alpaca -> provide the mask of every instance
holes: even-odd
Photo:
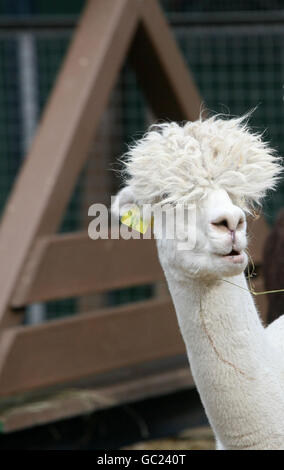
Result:
[[[125,162],[126,186],[117,194],[113,209],[114,213],[121,214],[130,204],[160,206],[168,203],[172,206],[179,204],[196,204],[196,242],[193,249],[185,251],[178,250],[178,239],[156,239],[159,258],[166,277],[175,308],[179,325],[185,344],[193,376],[209,421],[216,437],[216,449],[284,449],[284,362],[281,355],[284,350],[284,321],[282,317],[265,329],[261,322],[252,297],[248,289],[244,273],[248,259],[247,254],[246,215],[255,204],[259,204],[268,189],[274,188],[281,171],[280,160],[259,135],[251,132],[248,128],[245,117],[229,119],[214,115],[208,119],[184,124],[168,123],[153,128],[128,151]],[[184,228],[186,237],[191,231],[190,226]]]
[[[284,285],[284,209],[282,209],[278,215],[277,220],[266,241],[264,251],[264,267],[265,289],[270,290],[281,289]],[[267,319],[268,323],[272,322],[284,313],[283,292],[279,293],[274,293],[269,296],[269,302]]]

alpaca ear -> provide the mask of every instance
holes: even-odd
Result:
[[[135,198],[132,189],[128,186],[120,190],[117,195],[113,198],[111,206],[111,210],[112,214],[118,218],[129,210],[135,203]]]

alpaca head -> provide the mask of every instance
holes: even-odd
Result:
[[[244,251],[247,246],[245,213],[255,204],[259,204],[268,189],[273,189],[281,171],[279,159],[258,134],[251,133],[248,129],[244,118],[228,119],[213,117],[203,121],[189,122],[182,126],[175,123],[169,123],[153,128],[129,150],[125,163],[126,185],[119,193],[113,207],[114,212],[122,213],[133,204],[140,206],[150,203],[152,207],[182,207],[185,214],[185,222],[176,228],[177,237],[169,239],[163,235],[157,242],[160,261],[167,274],[182,279],[190,277],[200,277],[214,279],[238,274],[246,268],[247,256]],[[191,239],[193,232],[196,239],[190,249],[181,248],[181,240]]]

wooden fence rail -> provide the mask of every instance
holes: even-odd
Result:
[[[31,253],[17,284],[11,300],[12,307],[18,308],[29,303],[82,295],[139,285],[154,283],[164,278],[158,259],[154,240],[105,240],[99,239],[95,241],[90,239],[87,233],[78,233],[65,235],[56,235],[37,240],[37,245]]]

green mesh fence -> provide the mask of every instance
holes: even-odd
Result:
[[[13,39],[3,38],[0,41],[0,134],[0,211],[2,211],[16,174],[18,170],[19,166],[21,152],[20,137],[20,123],[19,104],[18,85],[15,79],[17,72],[17,60],[16,62],[17,43]]]
[[[175,22],[174,33],[206,104],[213,111],[238,115],[258,106],[251,120],[252,126],[261,131],[266,129],[266,136],[280,153],[284,154],[284,139],[282,135],[283,93],[283,76],[284,58],[282,53],[284,44],[284,32],[281,26],[255,24],[251,26],[235,26],[220,25],[216,27],[202,26],[202,12],[219,11],[229,11],[227,2],[211,2],[187,2],[175,0],[162,0],[162,5],[166,7],[170,19],[171,14],[190,11],[200,13],[200,23],[184,26],[186,19],[184,15],[182,27]],[[2,210],[23,159],[32,128],[36,123],[46,102],[72,35],[72,29],[29,32],[28,36],[24,31],[0,33],[0,209]],[[115,193],[120,183],[114,172],[116,159],[126,150],[126,144],[140,137],[149,124],[149,111],[130,66],[125,63],[97,133],[87,162],[81,173],[59,228],[60,233],[85,229],[89,222],[87,214],[88,208],[94,202],[110,203],[110,195]],[[153,286],[144,286],[137,288],[110,292],[103,296],[92,296],[47,303],[42,307],[48,319],[103,305],[113,305],[153,296]],[[284,202],[284,184],[270,199],[264,208],[266,216],[271,223]],[[232,9],[255,10],[255,2],[239,2],[239,9],[236,2],[231,2]],[[282,8],[281,2],[273,2],[270,11]],[[28,85],[32,77],[33,87]],[[30,121],[30,129],[25,123]]]

